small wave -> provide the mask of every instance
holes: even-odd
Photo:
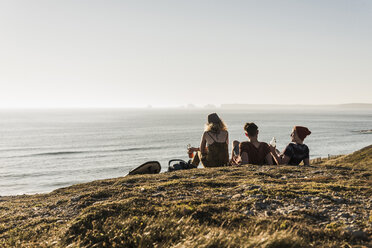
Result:
[[[96,150],[76,151],[56,151],[50,152],[38,153],[22,155],[6,157],[7,158],[27,157],[31,157],[50,156],[56,156],[67,155],[97,153],[112,153],[119,152],[138,151],[142,151],[155,150],[159,149],[164,148],[164,146],[160,147],[160,146],[156,147],[144,147],[124,148],[120,149],[102,150]]]
[[[362,134],[372,134],[372,129],[367,129],[369,130],[356,130],[352,132],[354,132]]]
[[[146,150],[155,150],[160,148],[162,147],[143,147],[139,148],[133,148],[119,149],[109,150],[105,150],[103,151],[114,152],[130,151]]]
[[[372,134],[372,129],[368,130],[361,130],[360,133],[365,134]]]
[[[24,151],[35,150],[42,149],[42,147],[16,147],[14,148],[0,148],[0,152],[7,152],[11,151],[9,152],[18,151]]]
[[[38,178],[47,176],[53,176],[60,175],[60,172],[56,171],[47,171],[43,172],[38,172],[20,173],[12,173],[4,174],[0,175],[0,179],[2,180],[6,179],[7,180],[15,179],[34,178]]]
[[[47,187],[57,188],[61,187],[65,187],[76,184],[82,183],[84,181],[66,181],[62,182],[59,182],[47,184],[42,185],[42,186]]]
[[[46,156],[63,155],[67,155],[74,154],[87,153],[84,151],[63,151],[59,152],[52,152],[40,153],[29,155],[25,155],[28,156]]]

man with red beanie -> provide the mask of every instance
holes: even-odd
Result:
[[[271,153],[274,159],[278,164],[299,165],[303,161],[305,166],[310,164],[309,159],[309,150],[308,146],[303,143],[304,139],[312,133],[308,128],[301,126],[294,126],[290,136],[292,142],[287,145],[282,154],[280,154],[276,151],[275,147],[270,146]]]

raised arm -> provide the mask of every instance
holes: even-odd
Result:
[[[199,151],[203,154],[205,154],[207,152],[206,145],[205,132],[204,132],[201,139],[200,146],[198,147],[191,147],[189,148],[189,152],[195,152]]]
[[[278,165],[286,164],[290,161],[290,157],[286,155],[281,155],[277,153],[279,152],[277,152],[275,147],[270,146],[269,145],[271,154]]]

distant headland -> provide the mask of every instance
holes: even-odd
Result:
[[[286,108],[284,109],[293,108],[337,108],[335,109],[340,108],[361,109],[372,109],[372,103],[347,103],[349,104],[322,105],[318,105],[296,104],[222,104],[221,107],[223,109],[245,109],[270,108]]]

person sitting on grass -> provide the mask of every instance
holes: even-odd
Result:
[[[235,140],[233,143],[233,152],[231,161],[232,165],[248,164],[261,165],[265,164],[272,165],[273,163],[272,156],[271,158],[269,145],[267,143],[258,141],[258,135],[259,131],[257,125],[254,123],[246,123],[244,127],[245,133],[249,141],[241,142]],[[239,147],[239,153],[237,156],[237,147]]]
[[[225,124],[219,117],[216,113],[211,113],[213,114],[208,115],[208,121],[204,132],[201,139],[200,147],[196,148],[191,146],[188,150],[189,154],[196,152],[195,156],[191,162],[196,168],[201,160],[201,162],[204,167],[214,167],[225,166],[229,163],[228,144],[228,133],[227,128]]]
[[[311,134],[310,130],[308,128],[300,126],[294,126],[294,127],[290,135],[292,142],[287,145],[282,154],[278,153],[275,147],[270,146],[271,153],[273,157],[277,164],[299,165],[302,161],[306,166],[310,165],[309,156],[309,150],[308,146],[303,143],[304,139]]]

